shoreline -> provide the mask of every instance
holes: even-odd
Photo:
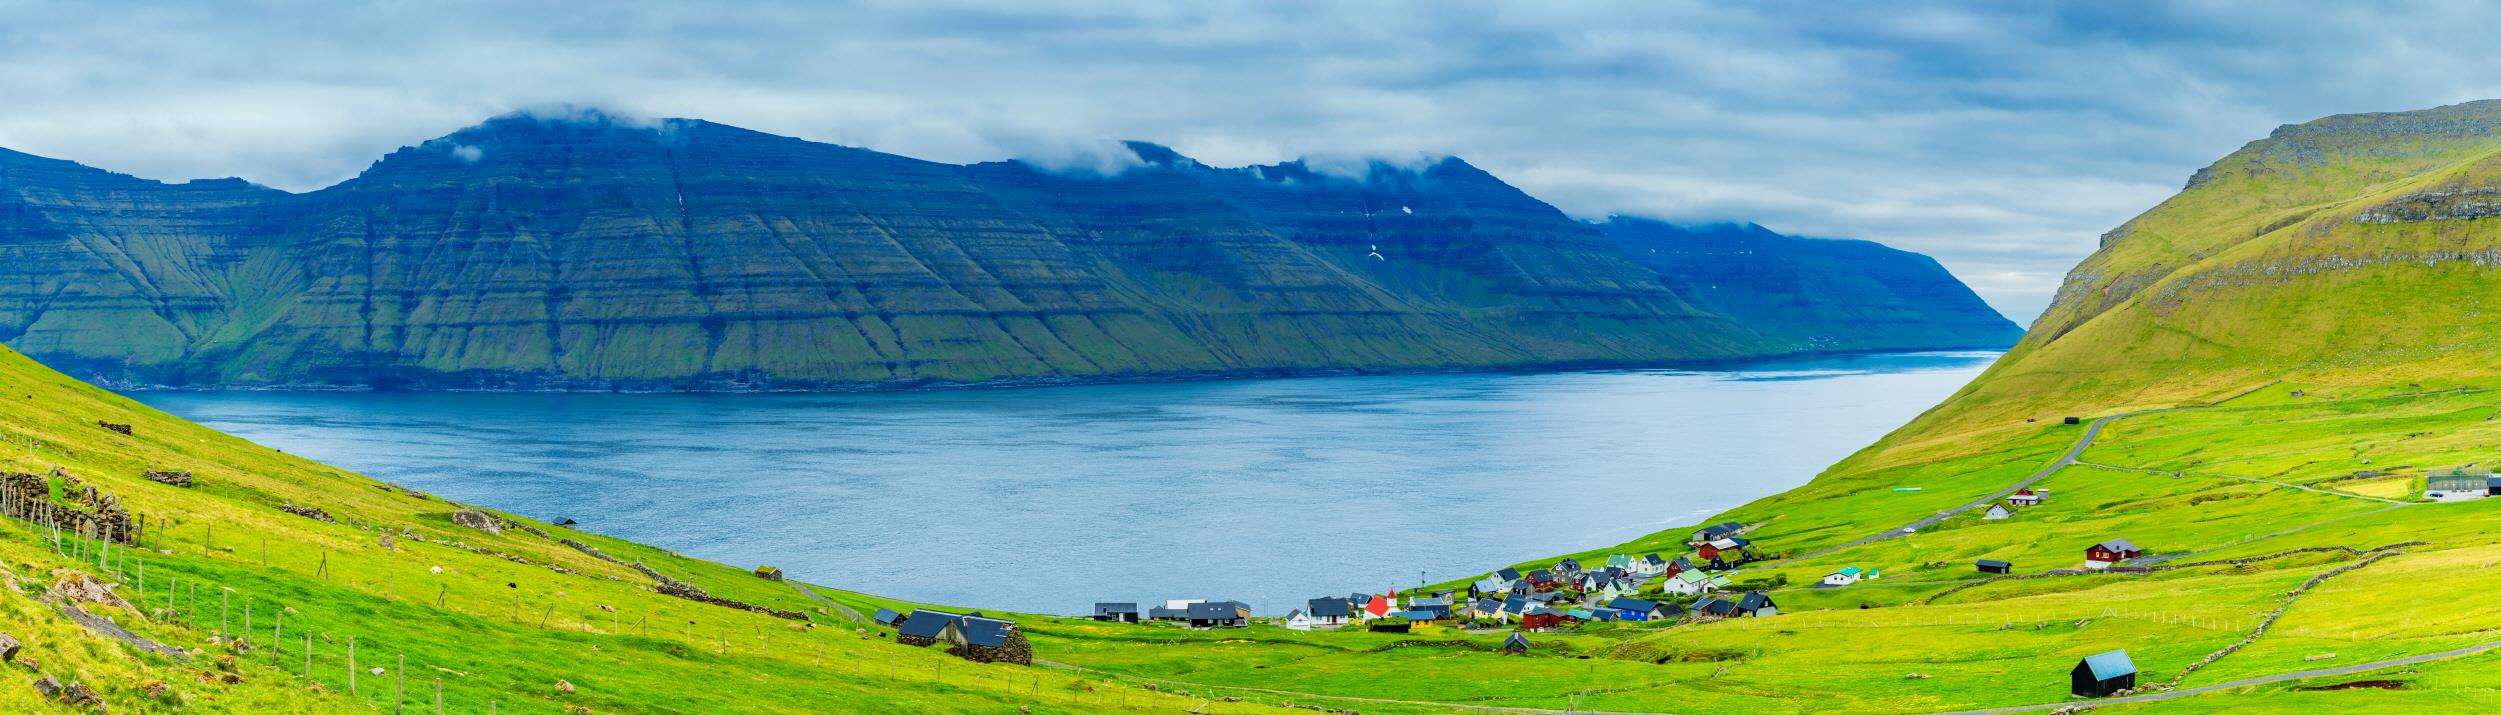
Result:
[[[417,386],[348,385],[313,383],[173,385],[114,380],[91,374],[80,379],[116,393],[309,392],[442,394],[638,394],[719,395],[893,393],[1015,389],[1308,378],[1429,375],[1518,374],[1620,370],[1700,370],[1849,357],[1984,352],[2005,353],[2012,345],[1996,346],[1947,346],[1887,349],[1806,351],[1727,359],[1647,361],[1569,361],[1481,367],[1451,366],[1396,368],[1267,368],[1169,373],[1013,378],[972,381],[909,380],[905,381],[808,383],[786,387],[732,381],[703,385],[652,385],[606,381],[558,382],[543,386],[441,386],[451,383],[421,383]]]

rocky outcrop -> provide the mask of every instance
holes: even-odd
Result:
[[[336,523],[336,519],[319,507],[299,506],[289,502],[280,507],[281,511],[298,516],[328,523]]]
[[[142,477],[150,481],[173,486],[188,488],[194,486],[194,480],[192,474],[187,471],[165,471],[151,470],[143,473]]]
[[[490,513],[474,509],[463,509],[453,513],[450,518],[456,525],[493,534],[500,534],[505,524],[501,519]]]
[[[128,424],[107,422],[99,419],[96,423],[100,428],[127,436],[133,434],[133,427]]]
[[[1785,325],[1780,335],[1819,335],[1825,340],[1769,339],[1637,266],[1605,236],[1460,159],[1325,172],[1302,163],[1216,169],[1148,144],[1131,146],[1141,164],[1112,176],[1073,176],[1017,162],[953,166],[689,120],[632,123],[593,115],[554,119],[512,115],[389,154],[354,180],[296,195],[229,180],[164,184],[0,150],[0,281],[0,340],[76,376],[119,386],[348,385],[386,388],[760,390],[1659,363],[1747,358],[1815,349],[1882,349],[1923,340],[1894,334],[1863,343],[1868,324],[1826,333]],[[1937,347],[1992,343],[1956,335]]]
[[[2351,219],[2354,223],[2373,224],[2387,224],[2443,220],[2470,220],[2501,217],[2501,187],[2468,187],[2407,194],[2359,212]]]

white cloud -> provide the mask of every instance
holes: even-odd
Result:
[[[2501,7],[2236,0],[2081,3],[1944,2],[1861,4],[1663,0],[1575,3],[1090,3],[1061,8],[999,1],[695,4],[617,1],[597,12],[479,0],[407,5],[252,3],[93,6],[0,1],[0,146],[168,180],[234,175],[296,191],[344,180],[384,154],[512,110],[592,105],[630,117],[688,117],[956,163],[1027,156],[1070,171],[1119,171],[1118,138],[1158,141],[1216,166],[1313,158],[1344,169],[1348,157],[1460,156],[1577,215],[1650,214],[1677,220],[1752,220],[1783,231],[1874,239],[1937,256],[2013,317],[2027,318],[2102,232],[2174,190],[2190,171],[2281,124],[2339,112],[2409,109],[2501,94],[2501,55],[2484,51]]]

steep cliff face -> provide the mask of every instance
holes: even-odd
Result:
[[[1375,164],[1357,176],[1318,172],[1300,164],[1213,169],[1154,145],[1133,145],[1146,165],[1108,176],[1055,173],[1017,162],[954,166],[687,120],[633,122],[592,115],[560,119],[508,116],[388,155],[354,180],[296,195],[227,180],[168,185],[21,154],[0,153],[0,339],[79,376],[130,385],[354,385],[456,389],[764,389],[1331,371],[1649,364],[1836,350],[1980,345],[1990,337],[1939,337],[1923,322],[1889,335],[1869,321],[1835,332],[1761,331],[1627,259],[1613,240],[1455,158],[1416,168]]]
[[[2021,337],[2022,329],[1995,311],[1930,257],[1864,241],[1791,237],[1754,225],[1717,224],[1689,228],[1634,217],[1613,217],[1598,226],[1637,264],[1656,273],[1664,284],[1703,308],[1730,317],[1771,339],[1798,342],[1825,350],[1911,349],[1949,347],[2004,347]]]

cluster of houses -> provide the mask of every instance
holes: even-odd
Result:
[[[1592,567],[1568,558],[1549,568],[1526,571],[1504,568],[1471,584],[1460,616],[1475,621],[1516,622],[1523,631],[1542,631],[1590,622],[1674,620],[1687,617],[1716,618],[1772,616],[1779,612],[1769,595],[1753,591],[1731,599],[1714,595],[1730,586],[1734,566],[1756,559],[1741,523],[1729,522],[1698,529],[1686,542],[1693,552],[1670,559],[1660,554],[1608,556],[1603,566]],[[1697,598],[1689,605],[1643,596],[1654,581],[1661,595]]]
[[[1032,648],[1014,621],[987,617],[978,611],[964,614],[917,608],[909,616],[882,607],[872,618],[876,623],[896,629],[896,642],[912,646],[925,646],[943,642],[949,644],[948,652],[973,662],[1030,665],[1032,661]]]

